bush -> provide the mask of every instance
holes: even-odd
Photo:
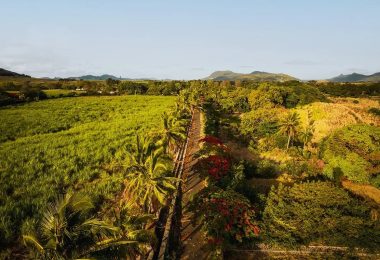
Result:
[[[263,221],[265,228],[265,235],[268,240],[277,244],[290,247],[298,245],[307,245],[314,242],[320,244],[332,246],[337,246],[362,247],[376,249],[380,249],[380,228],[379,224],[370,220],[370,209],[360,201],[351,197],[345,190],[339,188],[328,182],[313,182],[309,183],[296,184],[292,187],[287,187],[280,185],[276,188],[272,187],[267,200],[267,204],[263,214]]]
[[[371,108],[367,111],[370,113],[377,116],[380,116],[380,109],[376,108]]]
[[[207,241],[211,244],[222,245],[226,246],[227,245],[240,243],[244,241],[249,241],[255,238],[259,235],[260,230],[255,221],[255,212],[250,203],[244,196],[232,190],[222,190],[215,187],[207,187],[197,194],[197,195],[191,203],[190,208],[194,213],[195,221],[201,221],[204,230],[209,240]]]
[[[274,162],[270,160],[267,160],[263,159],[262,161],[261,159],[257,165],[257,168],[256,175],[262,178],[271,178],[276,177],[279,172],[278,165]]]
[[[332,179],[341,176],[343,176],[350,180],[362,183],[368,183],[373,175],[378,173],[377,169],[380,164],[378,157],[380,150],[380,128],[374,126],[364,125],[353,125],[342,128],[336,131],[328,137],[326,141],[322,145],[322,152],[323,158],[326,163],[324,174]]]
[[[280,109],[258,109],[253,111],[243,114],[241,119],[240,132],[244,135],[250,138],[260,138],[264,137],[268,135],[275,134],[278,130],[279,115],[281,114],[282,110]]]

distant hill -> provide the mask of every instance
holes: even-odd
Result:
[[[298,80],[297,78],[290,76],[289,75],[280,73],[280,74],[264,72],[259,71],[255,71],[249,74],[237,73],[230,71],[216,71],[209,76],[204,79],[209,80],[209,79],[216,80],[242,80],[263,81],[275,81],[280,82],[294,80]]]
[[[69,79],[86,80],[106,80],[110,78],[116,80],[128,80],[128,78],[124,78],[118,77],[112,75],[106,74],[104,74],[100,76],[88,75],[87,75],[76,77],[69,77]]]
[[[15,72],[10,71],[0,68],[0,77],[30,77],[30,76],[23,74],[19,74]]]
[[[329,81],[334,82],[380,82],[380,72],[370,75],[366,75],[355,73],[344,75],[342,74],[336,77],[329,79]]]

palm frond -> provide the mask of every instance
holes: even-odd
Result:
[[[30,245],[34,247],[40,253],[44,253],[45,249],[44,248],[40,243],[34,236],[28,235],[23,235],[22,237],[25,245]]]

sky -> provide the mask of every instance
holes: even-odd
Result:
[[[254,71],[264,71],[276,73],[286,73],[301,79],[323,79],[354,72],[369,74],[380,71],[380,0],[374,0],[228,0],[64,0],[0,0],[0,67],[36,77],[59,77],[78,76],[86,74],[111,74],[128,78],[189,79],[202,78],[217,70],[231,70],[236,72],[247,73]]]

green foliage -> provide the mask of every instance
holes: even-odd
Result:
[[[174,97],[123,96],[119,97],[83,97],[59,99],[30,103],[20,106],[0,109],[1,126],[0,163],[1,180],[0,185],[0,243],[8,243],[19,234],[19,230],[24,220],[30,218],[39,220],[42,210],[49,201],[53,201],[57,194],[70,190],[82,190],[95,199],[96,204],[100,206],[105,199],[114,199],[114,194],[121,191],[124,177],[122,173],[110,171],[108,166],[114,157],[133,143],[135,135],[161,129],[156,129],[160,124],[161,119],[160,115],[174,106]]]
[[[330,83],[317,84],[316,87],[322,92],[330,95],[344,97],[349,97],[372,96],[377,96],[379,95],[380,83],[338,83],[328,82]]]
[[[263,223],[265,227],[265,235],[269,241],[289,247],[300,245],[307,245],[311,243],[320,243],[330,245],[355,247],[357,246],[367,248],[378,249],[380,245],[380,228],[379,224],[370,220],[370,209],[361,202],[356,199],[351,197],[346,191],[327,182],[314,182],[310,183],[295,184],[292,188],[281,185],[277,188],[273,188],[269,194],[265,210],[263,214]]]
[[[171,115],[165,112],[162,115],[162,129],[163,129],[161,134],[162,138],[160,139],[161,143],[169,153],[174,154],[175,150],[183,143],[186,138],[186,127],[187,121],[183,119],[178,118],[174,115]]]
[[[142,208],[145,213],[155,213],[158,209],[158,204],[164,204],[168,195],[171,192],[175,190],[175,183],[177,179],[170,176],[170,170],[168,162],[164,160],[163,148],[150,145],[151,140],[146,140],[142,142],[137,138],[136,148],[130,155],[125,172],[126,179],[125,182],[124,199],[128,199],[132,204],[136,204]]]
[[[295,137],[298,132],[298,128],[300,124],[300,120],[299,115],[295,112],[291,113],[289,113],[286,117],[281,120],[279,127],[279,133],[288,136],[287,148],[288,150],[291,141],[294,140]]]
[[[324,172],[328,177],[333,178],[339,177],[341,175],[353,181],[361,183],[369,183],[370,180],[373,174],[378,174],[377,169],[379,162],[377,155],[380,151],[380,128],[374,126],[364,125],[351,125],[338,130],[329,136],[322,146],[323,159],[327,162]]]
[[[211,100],[203,105],[205,116],[206,121],[205,123],[205,127],[204,131],[206,135],[209,135],[218,136],[219,131],[220,119],[220,115],[218,111],[214,106]]]
[[[130,81],[123,81],[118,84],[117,83],[117,88],[119,92],[119,93],[134,94],[144,94],[147,92],[148,88],[147,84],[145,83]]]
[[[296,82],[288,84],[284,84],[262,83],[256,90],[252,91],[249,97],[249,101],[251,109],[266,108],[272,108],[281,106],[288,108],[292,108],[298,105],[303,105],[314,102],[319,101],[325,101],[326,99],[323,95],[319,90],[313,87],[300,83]]]
[[[368,112],[377,116],[380,116],[380,109],[378,108],[372,107],[374,108],[370,108],[368,111]]]
[[[323,173],[331,179],[335,179],[339,181],[339,178],[343,176],[347,177],[350,180],[361,183],[369,183],[370,176],[367,169],[371,166],[367,161],[355,153],[348,153],[344,156],[333,156],[328,159],[328,163],[325,167]]]
[[[106,255],[109,257],[113,255],[117,252],[120,257],[131,256],[135,256],[139,254],[140,244],[148,242],[146,238],[146,230],[138,230],[138,225],[132,225],[137,222],[135,218],[128,216],[127,212],[123,211],[116,215],[116,226],[111,223],[99,219],[95,217],[93,212],[94,206],[91,200],[86,196],[78,194],[72,194],[68,193],[49,205],[45,210],[37,229],[31,229],[23,235],[24,244],[31,249],[30,252],[32,258],[51,259],[72,259],[95,255],[100,255],[106,250],[109,254],[111,249],[114,253]],[[145,217],[142,221],[146,221]]]
[[[245,135],[251,138],[261,138],[269,135],[274,134],[278,131],[279,117],[281,110],[279,109],[256,109],[242,115],[240,127],[240,132]]]

